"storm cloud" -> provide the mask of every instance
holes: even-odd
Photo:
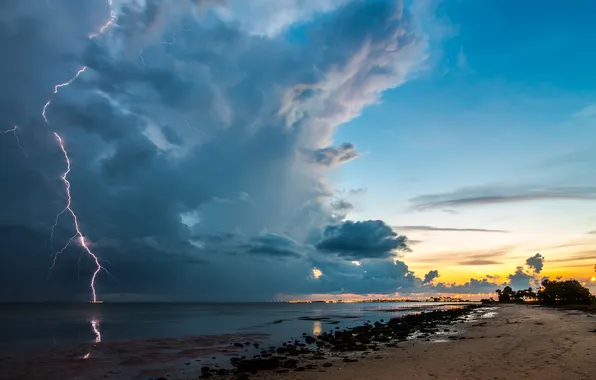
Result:
[[[357,222],[347,221],[337,225],[327,226],[324,231],[322,240],[316,244],[316,248],[321,251],[332,253],[344,258],[351,260],[356,260],[382,258],[389,258],[395,255],[399,251],[403,251],[408,250],[407,242],[407,238],[396,233],[387,225],[381,221],[367,221]]]
[[[474,278],[469,279],[471,280],[462,284],[450,283],[438,283],[435,287],[436,291],[440,293],[493,293],[497,288],[501,286],[493,281],[489,278],[484,278],[480,279]]]
[[[431,283],[434,279],[439,277],[439,273],[438,270],[432,270],[425,274],[423,282],[426,284],[427,283]]]
[[[514,273],[508,275],[507,277],[509,281],[509,285],[514,289],[526,289],[530,287],[535,280],[535,279],[532,275],[525,272],[522,266],[518,266]]]
[[[0,3],[0,40],[4,49],[0,72],[1,126],[19,125],[19,138],[29,157],[24,156],[11,135],[0,135],[0,182],[4,191],[0,201],[0,236],[5,263],[0,270],[2,299],[86,299],[92,264],[83,256],[78,270],[80,248],[74,243],[59,256],[55,270],[48,274],[53,250],[49,240],[51,227],[66,202],[60,177],[66,165],[52,133],[55,129],[62,136],[71,159],[72,207],[77,211],[84,235],[114,277],[100,273],[97,290],[104,299],[140,298],[179,299],[271,299],[277,294],[350,291],[375,292],[414,288],[422,283],[402,262],[393,260],[396,251],[407,249],[406,240],[381,221],[347,221],[334,215],[329,172],[358,155],[352,143],[335,146],[332,138],[338,126],[358,116],[364,107],[379,100],[383,91],[404,84],[426,60],[427,41],[417,29],[415,15],[391,1],[322,1],[281,9],[275,1],[265,8],[251,7],[248,2],[199,1],[200,10],[183,1],[147,2],[145,7],[130,1],[119,2],[117,23],[98,39],[88,39],[109,16],[108,4],[70,0],[46,2],[26,1]],[[72,221],[65,215],[59,221],[53,244],[54,250],[64,245],[73,234]],[[69,86],[53,94],[54,85],[70,79],[83,64],[88,70]],[[47,99],[51,99],[46,126],[40,114]],[[315,264],[324,274],[316,280],[309,276]],[[289,43],[297,31],[305,38],[300,44]],[[371,260],[356,268],[349,260]]]
[[[544,265],[544,257],[540,254],[538,253],[533,256],[529,257],[526,261],[526,265],[532,269],[533,269],[535,273],[539,274],[541,271]]]

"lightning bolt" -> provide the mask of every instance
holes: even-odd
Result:
[[[100,36],[112,25],[117,21],[117,16],[113,8],[113,0],[108,0],[110,11],[110,17],[100,28],[98,32],[90,34],[88,37],[91,40],[96,38]],[[62,87],[66,87],[73,83],[77,78],[87,70],[87,66],[82,66],[72,78],[65,82],[55,85],[54,88],[53,94],[57,94]],[[51,104],[51,98],[44,105],[42,111],[42,116],[47,124],[48,122],[46,112],[48,108]]]
[[[75,229],[75,233],[62,248],[57,252],[54,255],[50,271],[55,267],[58,256],[77,238],[84,251],[95,262],[96,268],[90,281],[90,285],[93,303],[98,303],[95,284],[98,273],[106,268],[103,268],[97,255],[92,252],[81,230],[77,214],[72,208],[71,182],[67,179],[71,171],[71,162],[63,140],[57,132],[53,132],[56,140],[63,154],[66,165],[66,171],[61,175],[61,179],[64,184],[67,202],[64,208],[56,217],[51,233],[51,240],[53,243],[54,232],[61,216],[68,213],[72,218]],[[99,31],[88,36],[89,39],[94,39],[104,34],[107,29],[116,22],[117,18],[115,10],[113,8],[113,0],[108,0],[110,11],[110,18],[100,27]],[[74,76],[67,81],[54,86],[53,94],[56,95],[62,88],[70,85],[81,75],[87,70],[87,66],[83,66],[78,70]],[[101,335],[99,332],[99,321],[91,321],[92,328],[96,336],[96,343],[101,342]],[[44,105],[41,114],[46,124],[50,125],[46,115],[52,99],[50,98]]]
[[[68,241],[64,247],[55,253],[54,252],[52,264],[49,269],[50,272],[52,272],[56,264],[58,256],[63,253],[63,252],[78,235],[74,234]],[[66,209],[65,208],[62,212],[57,215],[55,223],[52,228],[51,238],[51,242],[53,242],[53,239],[54,231],[57,225],[60,216],[63,215]],[[53,251],[53,246],[52,249]]]
[[[62,151],[67,167],[61,178],[64,184],[67,197],[67,203],[64,209],[58,214],[57,221],[61,215],[68,212],[72,217],[76,233],[59,252],[63,252],[74,239],[74,236],[78,238],[80,243],[84,250],[94,261],[96,265],[96,268],[91,279],[90,285],[92,293],[93,301],[95,304],[97,301],[95,282],[97,275],[103,268],[100,263],[98,258],[91,250],[87,244],[84,236],[81,231],[78,218],[71,206],[72,202],[71,191],[71,184],[68,179],[68,175],[71,170],[71,162],[70,160],[62,139],[55,131],[54,134]],[[54,260],[54,266],[58,254],[56,254]]]
[[[159,42],[159,44],[172,46],[176,44],[177,41],[176,38],[177,33],[184,32],[190,32],[193,30],[191,29],[182,29],[177,32],[172,32],[172,36],[170,41],[163,41]],[[139,58],[143,66],[147,65],[146,64],[145,62],[144,55],[143,57],[145,47],[142,47],[138,53]]]
[[[58,94],[60,88],[69,86],[72,82],[73,82],[82,74],[86,71],[87,67],[88,66],[82,66],[84,67],[80,68],[74,76],[66,82],[55,85],[54,88],[53,94]],[[46,112],[48,108],[51,104],[51,99],[49,99],[44,105],[42,111],[42,116],[45,122],[48,124],[48,120],[46,116]]]
[[[19,137],[17,133],[17,131],[19,128],[19,127],[15,125],[13,128],[7,130],[1,131],[0,130],[0,134],[6,134],[11,133],[14,135],[18,146],[25,156],[25,157],[29,157],[28,156],[26,152],[22,146],[21,146]]]
[[[114,9],[113,8],[113,0],[108,0],[109,7],[110,11],[110,16],[108,20],[101,26],[98,32],[89,35],[89,39],[93,39],[98,37],[105,33],[105,31],[117,21],[117,16]]]
[[[139,51],[138,55],[140,59],[143,66],[145,66],[145,61],[143,56],[144,48],[143,48]]]

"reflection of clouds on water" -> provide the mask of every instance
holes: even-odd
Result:
[[[313,321],[313,332],[312,332],[314,336],[321,334],[322,330],[322,323],[319,321]]]

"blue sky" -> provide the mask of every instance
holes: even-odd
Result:
[[[458,215],[439,211],[404,213],[410,199],[422,194],[448,193],[467,187],[490,186],[513,186],[596,185],[595,167],[596,115],[590,108],[596,104],[596,79],[592,74],[596,59],[596,50],[588,48],[595,42],[596,30],[589,15],[596,11],[596,3],[582,0],[572,7],[553,2],[535,1],[443,1],[435,10],[433,22],[442,24],[431,33],[431,64],[406,85],[386,91],[380,104],[369,107],[361,116],[339,129],[335,141],[353,141],[364,156],[341,168],[340,180],[345,188],[367,187],[368,191],[357,203],[357,215],[366,218],[376,215],[396,225],[445,225],[451,227],[501,228],[520,232],[494,241],[483,236],[480,243],[470,234],[465,236],[471,249],[481,245],[501,246],[521,240],[564,241],[586,238],[584,233],[595,224],[593,201],[551,200],[496,205],[468,210]],[[449,238],[427,235],[428,244],[417,245],[415,250],[428,252],[446,250]]]

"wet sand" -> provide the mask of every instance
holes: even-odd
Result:
[[[0,380],[18,380],[22,379],[33,380],[90,380],[109,379],[113,380],[148,379],[155,379],[167,376],[169,380],[180,379],[196,379],[205,358],[219,356],[220,361],[228,363],[230,355],[243,355],[245,347],[234,347],[233,342],[257,341],[266,337],[262,334],[222,334],[183,338],[160,338],[80,345],[73,347],[32,352],[25,356],[0,355]]]
[[[332,361],[332,367],[301,372],[275,373],[261,373],[255,379],[286,379],[309,380],[313,379],[344,380],[356,379],[379,380],[401,379],[416,380],[462,380],[475,379],[510,380],[514,379],[551,380],[592,380],[596,378],[596,314],[588,314],[580,312],[519,305],[504,305],[495,310],[497,316],[466,325],[461,335],[463,339],[441,342],[408,341],[400,343],[397,348],[385,348],[373,357],[361,358],[356,362],[347,363],[339,359]]]

